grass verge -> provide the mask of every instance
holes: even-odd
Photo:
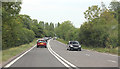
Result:
[[[58,38],[57,40],[65,44],[66,44],[68,43],[69,42],[62,39],[60,39]]]
[[[106,53],[114,54],[118,55],[118,48],[112,48],[114,49],[106,48],[99,48],[89,47],[82,45],[83,50],[84,49],[91,50],[99,52]]]
[[[13,57],[25,51],[30,48],[34,45],[36,44],[36,40],[39,38],[35,38],[31,43],[18,46],[19,47],[15,47],[4,50],[2,50],[2,61],[0,61],[0,64],[2,62],[3,63],[7,61]]]
[[[104,53],[117,54],[115,55],[120,55],[120,51],[119,49],[119,54],[118,53],[118,47],[116,48],[111,49],[107,48],[99,48],[89,47],[82,45],[81,44],[82,49],[92,50],[95,51]],[[62,39],[56,39],[59,41],[66,44],[69,42]]]

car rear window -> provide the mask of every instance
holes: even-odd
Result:
[[[40,42],[45,42],[47,41],[41,40],[37,41]]]

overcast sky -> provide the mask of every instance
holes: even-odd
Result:
[[[82,23],[86,21],[84,17],[84,14],[83,13],[87,10],[89,6],[96,5],[101,6],[101,2],[105,2],[104,3],[106,6],[107,8],[112,0],[23,0],[22,2],[22,6],[21,4],[22,8],[20,14],[25,14],[29,15],[32,19],[37,19],[39,21],[50,22],[48,23],[53,22],[54,24],[59,22],[60,22],[60,23],[64,21],[69,20],[72,22],[75,27],[79,28]]]

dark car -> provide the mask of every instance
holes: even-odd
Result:
[[[81,51],[81,46],[78,41],[69,41],[68,44],[67,50],[76,50]]]
[[[42,39],[38,39],[40,40],[37,40],[37,49],[39,47],[43,47],[47,48],[47,44],[46,40]]]

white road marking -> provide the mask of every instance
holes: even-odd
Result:
[[[69,62],[63,58],[55,52],[53,51],[52,48],[50,47],[50,45],[49,45],[49,41],[48,41],[48,49],[50,52],[52,52],[51,54],[54,54],[54,56],[56,56],[58,60],[58,58],[61,59],[59,61],[64,64],[65,66],[70,68],[70,66],[77,69],[80,69],[78,67],[70,63],[70,62]],[[64,62],[64,63],[63,62]],[[66,64],[67,63],[67,64]],[[68,64],[69,64],[69,65]],[[67,66],[66,65],[67,65]],[[70,65],[70,66],[69,65]]]
[[[57,41],[57,42],[61,43],[59,44],[68,45],[61,42]]]
[[[118,57],[118,55],[116,55],[108,53],[104,53],[91,50],[83,49],[89,52],[94,52],[105,55],[106,55],[112,56],[115,57],[113,56]]]
[[[48,44],[48,49],[52,55],[56,57],[59,61],[67,67],[69,68],[70,66],[65,63],[53,53],[49,47],[49,46]]]
[[[90,56],[90,54],[85,54],[86,56]]]
[[[8,68],[9,67],[22,57],[30,51],[35,47],[37,46],[35,44],[34,46],[21,55],[15,59],[5,66],[5,68]]]
[[[103,54],[113,56],[118,57],[118,55],[115,55],[107,53],[101,53]]]
[[[115,61],[111,60],[107,60],[107,61],[115,63],[118,63]]]
[[[95,51],[85,49],[83,50],[87,50],[89,52],[94,52],[102,54],[107,55],[118,57],[118,55],[111,54],[107,53],[103,53]],[[57,41],[58,42],[64,45],[68,45],[61,42]]]

